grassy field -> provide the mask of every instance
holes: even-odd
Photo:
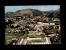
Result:
[[[45,37],[45,35],[31,35],[29,36],[29,35],[25,37],[36,38],[42,37],[41,38]]]
[[[24,33],[8,33],[8,31],[12,30],[16,30],[16,28],[6,28],[5,31],[5,43],[9,43],[10,41],[9,42],[6,40],[9,40],[13,38],[20,37],[22,37]]]
[[[56,29],[52,29],[50,30],[48,29],[44,31],[47,33],[51,33],[52,32],[56,33],[57,30]]]
[[[7,33],[9,34],[5,34],[5,36],[23,36],[23,34],[21,33]]]
[[[43,42],[40,40],[32,40],[32,42]]]
[[[15,30],[17,28],[7,28],[6,27],[5,32],[7,32],[11,30]]]
[[[20,37],[22,37],[24,35],[21,33],[12,34],[14,33],[7,33],[9,34],[5,34],[5,42],[8,43],[10,43],[6,41],[9,40],[13,38]]]

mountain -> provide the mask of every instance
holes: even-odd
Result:
[[[15,12],[19,14],[18,15],[30,14],[33,15],[32,11],[29,9],[22,9],[24,10],[19,10]]]
[[[21,14],[19,15],[23,15],[27,14],[35,16],[39,16],[43,15],[42,11],[41,11],[34,9],[24,9],[22,10],[18,10],[17,13]]]
[[[5,17],[10,17],[11,16],[12,17],[14,13],[15,12],[7,12],[6,14],[5,12]]]
[[[5,13],[6,18],[7,17],[20,16],[31,15],[36,16],[40,16],[45,14],[47,14],[43,12],[35,9],[22,9],[24,10],[19,10],[15,12],[9,12]]]
[[[57,10],[48,15],[49,18],[53,17],[54,18],[60,18],[60,9]]]
[[[45,13],[50,14],[56,11],[57,10],[52,10],[48,11],[44,11]]]
[[[60,18],[61,14],[60,16],[60,9],[59,9],[53,13],[54,17]]]

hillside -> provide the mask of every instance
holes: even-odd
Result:
[[[33,15],[32,11],[29,9],[22,9],[24,10],[19,10],[15,12],[19,14],[18,15],[30,14]]]
[[[60,9],[59,9],[53,13],[54,17],[60,18]]]
[[[48,14],[48,15],[56,11],[57,10],[52,10],[48,11],[43,11]]]
[[[16,15],[20,16],[31,15],[36,16],[40,16],[45,14],[47,13],[41,13],[43,12],[35,9],[22,9],[24,10],[19,10],[15,12],[11,12],[5,13],[6,18],[7,17],[9,17],[18,16]]]
[[[52,18],[57,18],[55,17],[60,18],[60,9],[59,9],[55,11],[56,10],[46,11],[41,11],[34,9],[22,9],[24,10],[19,10],[15,12],[9,12],[5,13],[5,17],[9,17],[20,16],[27,16],[31,15],[36,16],[40,16],[47,15],[47,17]]]
[[[60,18],[60,9],[59,9],[54,12],[48,15],[49,18],[53,18],[51,17],[56,18]]]
[[[11,16],[12,17],[14,13],[15,12],[7,12],[6,14],[5,12],[5,17],[10,17]]]

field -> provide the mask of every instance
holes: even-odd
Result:
[[[52,33],[50,32],[56,33],[57,29],[49,29],[51,30],[48,29],[44,31],[47,33]]]
[[[16,30],[16,28],[7,28],[6,27],[5,32],[7,32],[11,30]]]
[[[40,38],[38,37],[44,38],[46,36],[42,34],[43,35],[28,35],[24,37],[36,38]]]

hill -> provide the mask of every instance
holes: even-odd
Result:
[[[60,9],[56,10],[56,11],[51,13],[51,14],[48,15],[49,18],[60,18]]]
[[[9,12],[5,13],[6,18],[7,17],[20,16],[31,15],[36,16],[40,16],[45,14],[47,14],[43,12],[35,9],[22,9],[24,10],[19,10],[15,12]]]
[[[5,17],[12,17],[14,13],[15,12],[7,12],[6,14],[5,12]]]
[[[48,15],[56,11],[57,10],[52,10],[48,11],[43,11],[48,14]]]

